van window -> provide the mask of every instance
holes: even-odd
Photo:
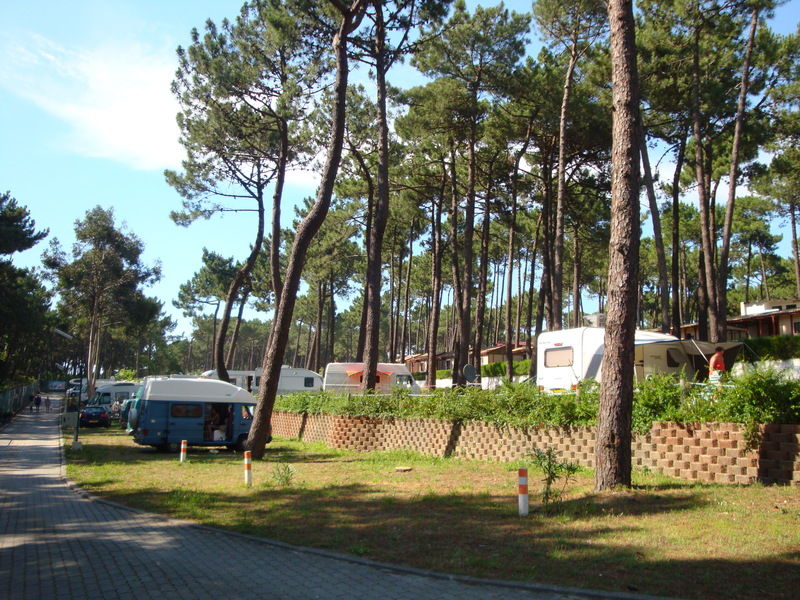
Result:
[[[546,349],[544,355],[544,367],[556,367],[573,366],[573,347],[558,347],[556,348]]]
[[[242,404],[241,407],[241,418],[248,420],[253,418],[254,406],[250,405],[246,405]]]
[[[309,388],[313,388],[314,386],[314,378],[312,377],[305,377],[304,380],[304,387]]]
[[[202,415],[202,404],[180,404],[176,403],[171,405],[170,413],[173,418],[200,418]]]
[[[400,374],[396,376],[396,380],[397,384],[402,386],[411,387],[413,383],[413,379],[410,375]]]

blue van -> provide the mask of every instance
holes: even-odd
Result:
[[[128,413],[128,428],[137,444],[151,446],[164,451],[179,451],[181,440],[186,440],[189,445],[210,446],[223,446],[242,450],[252,424],[255,399],[247,391],[229,383],[205,378],[187,378],[147,377],[143,382],[134,397]]]

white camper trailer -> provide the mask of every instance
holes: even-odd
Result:
[[[291,367],[283,364],[281,371],[277,392],[278,395],[306,391],[320,391],[322,387],[322,376],[308,369]],[[258,393],[261,381],[261,367],[255,370],[245,371],[229,370],[230,382],[251,392],[255,397]],[[203,372],[202,377],[217,379],[218,377],[216,370]]]
[[[365,366],[364,363],[329,363],[326,368],[323,384],[323,389],[327,391],[345,393],[359,393],[362,389]],[[375,392],[389,394],[394,387],[402,387],[407,389],[412,393],[420,394],[420,389],[405,364],[383,363],[378,363],[377,368]]]
[[[537,342],[537,384],[543,391],[560,392],[574,390],[582,380],[590,378],[600,382],[602,378],[601,366],[604,347],[605,328],[582,327],[578,328],[544,332],[539,335]],[[726,349],[726,361],[732,363],[741,343],[725,343],[715,344],[688,339],[682,340],[670,335],[645,331],[635,331],[634,361],[635,379],[640,380],[657,373],[670,373],[683,376],[689,379],[704,378],[707,374],[707,359],[714,351],[715,346],[720,345]]]

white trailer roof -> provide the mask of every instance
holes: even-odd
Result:
[[[215,379],[199,378],[182,378],[178,379],[168,378],[147,378],[142,399],[147,400],[162,400],[196,402],[221,402],[254,404],[255,400],[251,394],[245,390],[232,384]]]

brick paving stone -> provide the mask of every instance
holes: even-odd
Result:
[[[57,412],[23,413],[0,431],[0,598],[11,600],[76,600],[83,599],[122,600],[221,598],[291,600],[371,599],[392,600],[585,600],[591,598],[624,598],[632,600],[647,598],[630,594],[617,594],[447,576],[377,564],[355,558],[227,533],[128,509],[90,497],[64,481]]]

